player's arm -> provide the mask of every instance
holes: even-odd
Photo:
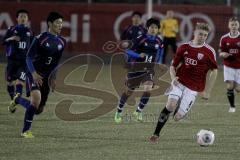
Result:
[[[184,59],[183,55],[185,51],[186,53],[186,50],[183,45],[178,48],[173,60],[172,59],[172,63],[170,67],[170,74],[172,81],[175,81],[179,78],[177,77],[176,76],[176,72],[178,68],[182,65]]]
[[[215,83],[217,77],[217,73],[218,73],[217,69],[212,69],[214,70],[210,70],[207,75],[205,89],[203,93],[202,94],[202,98],[206,100],[208,100],[210,98],[210,94]]]
[[[142,45],[140,43],[143,38],[143,36],[141,35],[134,40],[133,41],[133,45],[131,49],[127,49],[125,53],[128,54],[126,55],[132,58],[144,58],[145,56],[145,54],[144,53],[140,53],[140,54],[135,51],[140,47],[138,46]]]
[[[164,51],[163,44],[158,50],[157,52],[156,61],[157,64],[162,64],[163,52]]]
[[[27,53],[26,60],[27,67],[30,72],[32,75],[33,79],[36,84],[41,86],[42,84],[42,77],[37,73],[35,68],[33,64],[33,59],[37,53],[39,42],[39,40],[35,37],[32,42]]]
[[[9,28],[8,29],[5,35],[4,35],[2,44],[4,45],[8,45],[10,42],[16,40],[14,41],[19,41],[20,39],[20,37],[15,35],[13,35],[12,30],[14,28],[11,27]]]
[[[220,47],[219,52],[219,56],[222,58],[228,58],[228,57],[233,55],[227,52],[227,50],[228,52],[226,43],[223,38],[221,38],[219,46]]]

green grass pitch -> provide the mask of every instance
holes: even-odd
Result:
[[[7,105],[9,102],[9,98],[6,92],[4,78],[1,78],[0,85],[0,160],[67,160],[227,160],[240,160],[240,110],[239,106],[240,102],[240,96],[236,94],[236,99],[237,109],[236,113],[228,113],[228,106],[223,79],[222,70],[220,69],[215,87],[211,95],[211,99],[206,102],[198,98],[195,104],[186,119],[176,123],[170,118],[162,133],[158,144],[151,144],[148,140],[154,130],[159,111],[164,107],[167,97],[161,96],[152,98],[144,111],[145,123],[139,123],[132,120],[131,115],[135,108],[132,106],[126,106],[124,112],[124,119],[122,124],[115,124],[113,119],[115,110],[98,118],[83,122],[78,121],[72,122],[64,121],[58,118],[55,113],[55,105],[60,99],[68,97],[75,101],[71,108],[71,112],[76,113],[87,111],[93,109],[101,100],[81,96],[67,95],[60,93],[51,93],[46,107],[44,111],[41,115],[35,117],[32,127],[33,134],[35,135],[35,139],[22,139],[20,135],[24,113],[24,109],[20,105],[14,114],[10,114],[7,110]],[[110,82],[109,73],[109,66],[105,66],[101,72],[96,83],[86,85],[111,92],[116,95]],[[208,147],[200,147],[196,142],[196,133],[201,129],[211,129],[215,134],[216,139],[213,145]],[[79,68],[68,77],[67,82],[74,84],[79,84],[85,68]],[[4,65],[0,64],[0,74],[4,76]],[[163,78],[169,82],[169,75],[168,73]]]

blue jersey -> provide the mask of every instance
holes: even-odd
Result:
[[[136,57],[131,57],[131,53],[129,56],[130,56],[130,62],[138,62],[155,63],[159,63],[160,61],[160,54],[162,53],[163,49],[163,43],[161,39],[157,36],[153,36],[148,34],[144,34],[136,38],[134,42],[133,46],[130,51],[130,52],[132,51],[138,54],[138,55],[144,52],[145,56],[144,58]],[[128,50],[127,53],[129,52]]]
[[[129,25],[123,32],[121,35],[121,40],[133,40],[137,38],[139,36],[146,33],[148,31],[141,25],[137,25],[139,26],[133,25]]]
[[[27,54],[27,56],[26,60],[28,69],[31,73],[35,71],[42,76],[46,78],[50,75],[52,71],[54,71],[58,64],[62,55],[66,42],[64,38],[58,35],[54,35],[48,32],[44,32],[34,38],[32,43]]]
[[[15,26],[9,27],[3,39],[3,45],[6,45],[6,55],[8,58],[8,59],[20,61],[24,61],[25,62],[27,52],[30,45],[33,37],[33,33],[30,28],[24,25],[17,25]],[[7,41],[8,38],[13,36],[17,36],[20,37],[20,41],[10,40],[12,41]]]

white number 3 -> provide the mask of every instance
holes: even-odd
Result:
[[[48,65],[51,64],[52,61],[52,57],[48,57],[46,64]]]

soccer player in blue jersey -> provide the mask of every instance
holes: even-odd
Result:
[[[133,11],[131,18],[132,16],[132,24],[127,27],[122,33],[120,38],[122,39],[120,40],[129,40],[131,41],[135,39],[139,36],[146,33],[147,31],[143,25],[141,24],[141,20],[142,14],[139,12],[135,11],[134,13]]]
[[[6,47],[7,64],[6,71],[7,90],[12,100],[16,92],[22,94],[22,90],[26,76],[26,62],[25,62],[27,51],[30,45],[31,41],[33,37],[33,34],[31,30],[28,25],[29,13],[27,10],[22,9],[17,11],[16,16],[17,21],[17,25],[9,27],[3,39],[3,43]]]
[[[27,86],[29,86],[30,90],[31,101],[27,100],[28,99],[22,98],[18,93],[14,98],[9,109],[12,110],[16,110],[16,104],[20,104],[26,109],[23,128],[21,136],[25,138],[33,138],[32,132],[30,130],[34,115],[35,114],[39,114],[42,112],[47,100],[49,92],[51,87],[52,91],[55,87],[55,76],[49,76],[56,72],[56,68],[59,62],[63,52],[66,42],[64,38],[60,34],[62,28],[63,22],[63,16],[56,12],[50,12],[47,18],[48,32],[45,32],[39,35],[34,38],[28,51],[26,61],[29,72],[27,75]]]
[[[151,90],[153,86],[154,68],[155,64],[160,62],[160,55],[162,52],[162,40],[157,36],[159,27],[159,20],[152,18],[146,21],[146,25],[148,32],[145,34],[141,35],[135,39],[134,43],[132,48],[127,50],[126,53],[128,56],[128,72],[127,77],[126,88],[122,95],[117,108],[117,112],[115,114],[115,123],[122,123],[122,113],[124,105],[128,98],[133,92],[137,88],[142,84],[144,88],[144,92],[140,100],[140,102],[136,110],[133,114],[137,121],[143,121],[142,111],[149,100]]]

